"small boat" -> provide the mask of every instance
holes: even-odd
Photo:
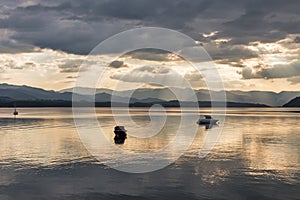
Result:
[[[14,104],[14,110],[13,115],[16,116],[18,115],[18,111],[16,109],[16,104]]]
[[[13,113],[14,116],[18,115],[18,111],[15,110]]]
[[[124,126],[115,126],[114,131],[115,135],[114,140],[116,144],[123,144],[126,138],[127,138],[127,133],[126,135],[127,130],[125,130]]]
[[[210,116],[209,115],[205,115],[205,118],[203,119],[199,119],[197,122],[197,124],[202,125],[214,125],[218,124],[219,120],[215,119],[214,119]]]

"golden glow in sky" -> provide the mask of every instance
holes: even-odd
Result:
[[[108,55],[87,56],[74,54],[48,49],[37,49],[33,52],[8,54],[10,53],[6,53],[0,54],[1,70],[0,78],[2,82],[19,85],[28,85],[51,90],[58,90],[73,87],[79,70],[82,63],[96,67],[106,67],[105,74],[100,82],[100,87],[114,89],[117,84],[126,84],[128,89],[137,87],[135,85],[143,85],[143,87],[156,87],[142,81],[148,79],[155,78],[174,80],[174,86],[176,86],[176,77],[178,74],[184,77],[188,77],[193,87],[198,89],[205,87],[205,83],[200,74],[196,74],[191,78],[195,72],[191,66],[185,61],[175,54],[169,53],[162,53],[158,54],[149,52],[135,53],[134,56],[130,55],[125,55],[120,58],[109,67],[108,59],[112,58]],[[289,76],[280,76],[280,72],[271,69],[275,67],[281,66],[282,73],[289,73],[290,67],[294,62],[298,62],[300,48],[299,44],[292,43],[295,36],[292,35],[287,38],[273,43],[269,43],[253,42],[243,48],[248,50],[259,56],[247,58],[232,62],[227,62],[226,57],[220,60],[214,60],[224,84],[226,90],[266,90],[279,92],[285,90],[299,90],[299,83],[292,83]],[[220,46],[230,42],[230,38],[220,38],[213,41]],[[213,37],[217,32],[213,32],[209,34],[202,34],[206,37]],[[244,67],[234,67],[232,63],[239,64]],[[138,66],[142,71],[135,70]],[[170,71],[164,71],[164,69],[170,69]],[[200,64],[205,66],[205,62]],[[135,74],[130,74],[133,70]],[[129,73],[130,75],[122,76]]]

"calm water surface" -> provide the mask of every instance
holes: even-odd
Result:
[[[214,148],[206,158],[199,158],[198,154],[207,132],[204,127],[199,127],[193,144],[184,155],[179,158],[176,162],[165,168],[155,172],[143,174],[130,174],[117,171],[106,166],[100,161],[95,160],[84,147],[77,133],[70,108],[20,108],[17,120],[11,117],[12,109],[0,108],[0,200],[21,199],[146,199],[300,199],[300,116],[299,109],[266,108],[232,108],[227,111],[226,121],[222,134]],[[166,124],[159,134],[149,139],[138,139],[130,136],[120,148],[130,151],[147,152],[162,149],[174,136],[179,123],[181,114],[178,109],[170,107]],[[97,108],[97,115],[99,123],[103,125],[106,136],[113,142],[112,128],[116,124],[109,108]],[[141,126],[149,124],[148,109],[131,109],[131,116],[135,123]],[[111,152],[104,151],[100,154],[104,157],[114,158]],[[130,133],[135,130],[129,124],[125,124]],[[207,109],[202,109],[202,115],[210,111]],[[83,112],[82,120],[89,118]],[[186,109],[186,113],[194,111]]]

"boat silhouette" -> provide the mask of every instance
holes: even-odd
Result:
[[[213,127],[213,126],[218,124],[219,122],[219,120],[215,119],[213,119],[210,115],[206,115],[204,117],[206,118],[202,119],[199,119],[197,122],[198,125],[205,125],[206,129],[209,129]]]
[[[122,144],[124,143],[126,138],[127,138],[127,133],[126,135],[127,130],[125,130],[124,126],[115,126],[114,130],[115,136],[114,138],[115,144]]]
[[[16,104],[14,104],[14,110],[13,115],[16,116],[19,114],[17,110],[16,109]]]

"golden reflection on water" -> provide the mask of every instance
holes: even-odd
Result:
[[[119,146],[121,148],[127,151],[136,152],[146,152],[159,150],[165,147],[174,137],[177,133],[178,127],[180,122],[180,118],[181,117],[178,116],[170,118],[166,121],[166,124],[162,127],[161,131],[156,134],[152,137],[148,138],[140,138],[132,136],[131,137],[131,133],[130,129],[127,133],[128,134],[127,139],[126,139],[124,144]],[[140,116],[133,116],[133,121],[141,127],[137,128],[138,129],[133,129],[133,131],[135,130],[141,134],[147,134],[146,130],[142,129],[143,125],[148,124],[150,119],[148,117]],[[107,138],[113,138],[114,134],[112,130],[112,126],[104,126],[103,129],[104,133],[106,134]],[[107,124],[108,123],[103,120],[99,119],[99,122]],[[113,142],[112,139],[111,142]]]
[[[246,169],[245,173],[256,176],[257,175],[272,175],[276,174],[277,178],[291,181],[296,177],[300,167],[300,147],[299,149],[300,136],[299,138],[300,128],[297,124],[299,117],[288,117],[283,118],[274,116],[275,117],[266,117],[253,116],[249,117],[227,117],[227,122],[219,141],[209,159],[212,160],[226,160],[241,157],[243,161],[242,167]]]
[[[25,120],[23,128],[13,128],[14,124],[11,123],[12,129],[3,131],[1,129],[0,140],[0,159],[1,165],[10,165],[22,168],[32,167],[49,166],[57,164],[61,164],[71,162],[77,158],[89,156],[78,137],[73,128],[68,126],[65,127],[57,126],[62,124],[59,120],[47,120],[49,127],[47,128],[43,128],[43,122],[36,128],[32,128],[27,125],[31,124]],[[50,128],[52,124],[54,128]]]
[[[300,117],[299,115],[279,112],[255,114],[248,110],[239,113],[237,109],[231,112],[229,111],[222,134],[213,150],[202,162],[233,162],[230,166],[223,168],[217,165],[213,165],[208,167],[203,165],[195,166],[193,172],[196,176],[201,174],[201,180],[213,183],[223,180],[231,174],[232,169],[237,167],[244,170],[242,171],[248,175],[259,176],[268,174],[287,181],[294,180],[299,172],[300,164],[300,128],[297,123]],[[35,109],[24,109],[20,117],[14,121],[9,118],[1,118],[0,139],[0,161],[2,166],[12,166],[24,168],[29,167],[49,166],[92,159],[81,142],[75,128],[72,118],[71,109],[48,109],[43,110]],[[162,148],[170,142],[176,133],[180,119],[180,112],[176,113],[176,109],[170,109],[170,115],[164,127],[160,133],[153,137],[148,139],[141,139],[130,136],[130,133],[124,145],[118,146],[126,151],[141,152],[145,152],[154,151]],[[197,157],[207,132],[204,127],[199,127],[198,132],[193,144],[186,153],[184,157],[176,162],[175,166],[183,167],[184,163],[193,161],[199,159]],[[97,114],[100,123],[103,124],[103,129],[108,139],[113,143],[113,128],[115,124],[109,109],[105,108],[99,108]],[[133,119],[137,124],[142,126],[149,123],[149,114],[142,109],[134,109],[130,111]],[[114,158],[109,152],[100,152],[105,157]],[[172,156],[172,152],[168,152],[168,156]],[[50,110],[48,117],[45,112]],[[97,131],[97,129],[91,129],[90,130]],[[140,129],[141,134],[143,134],[142,129]]]

